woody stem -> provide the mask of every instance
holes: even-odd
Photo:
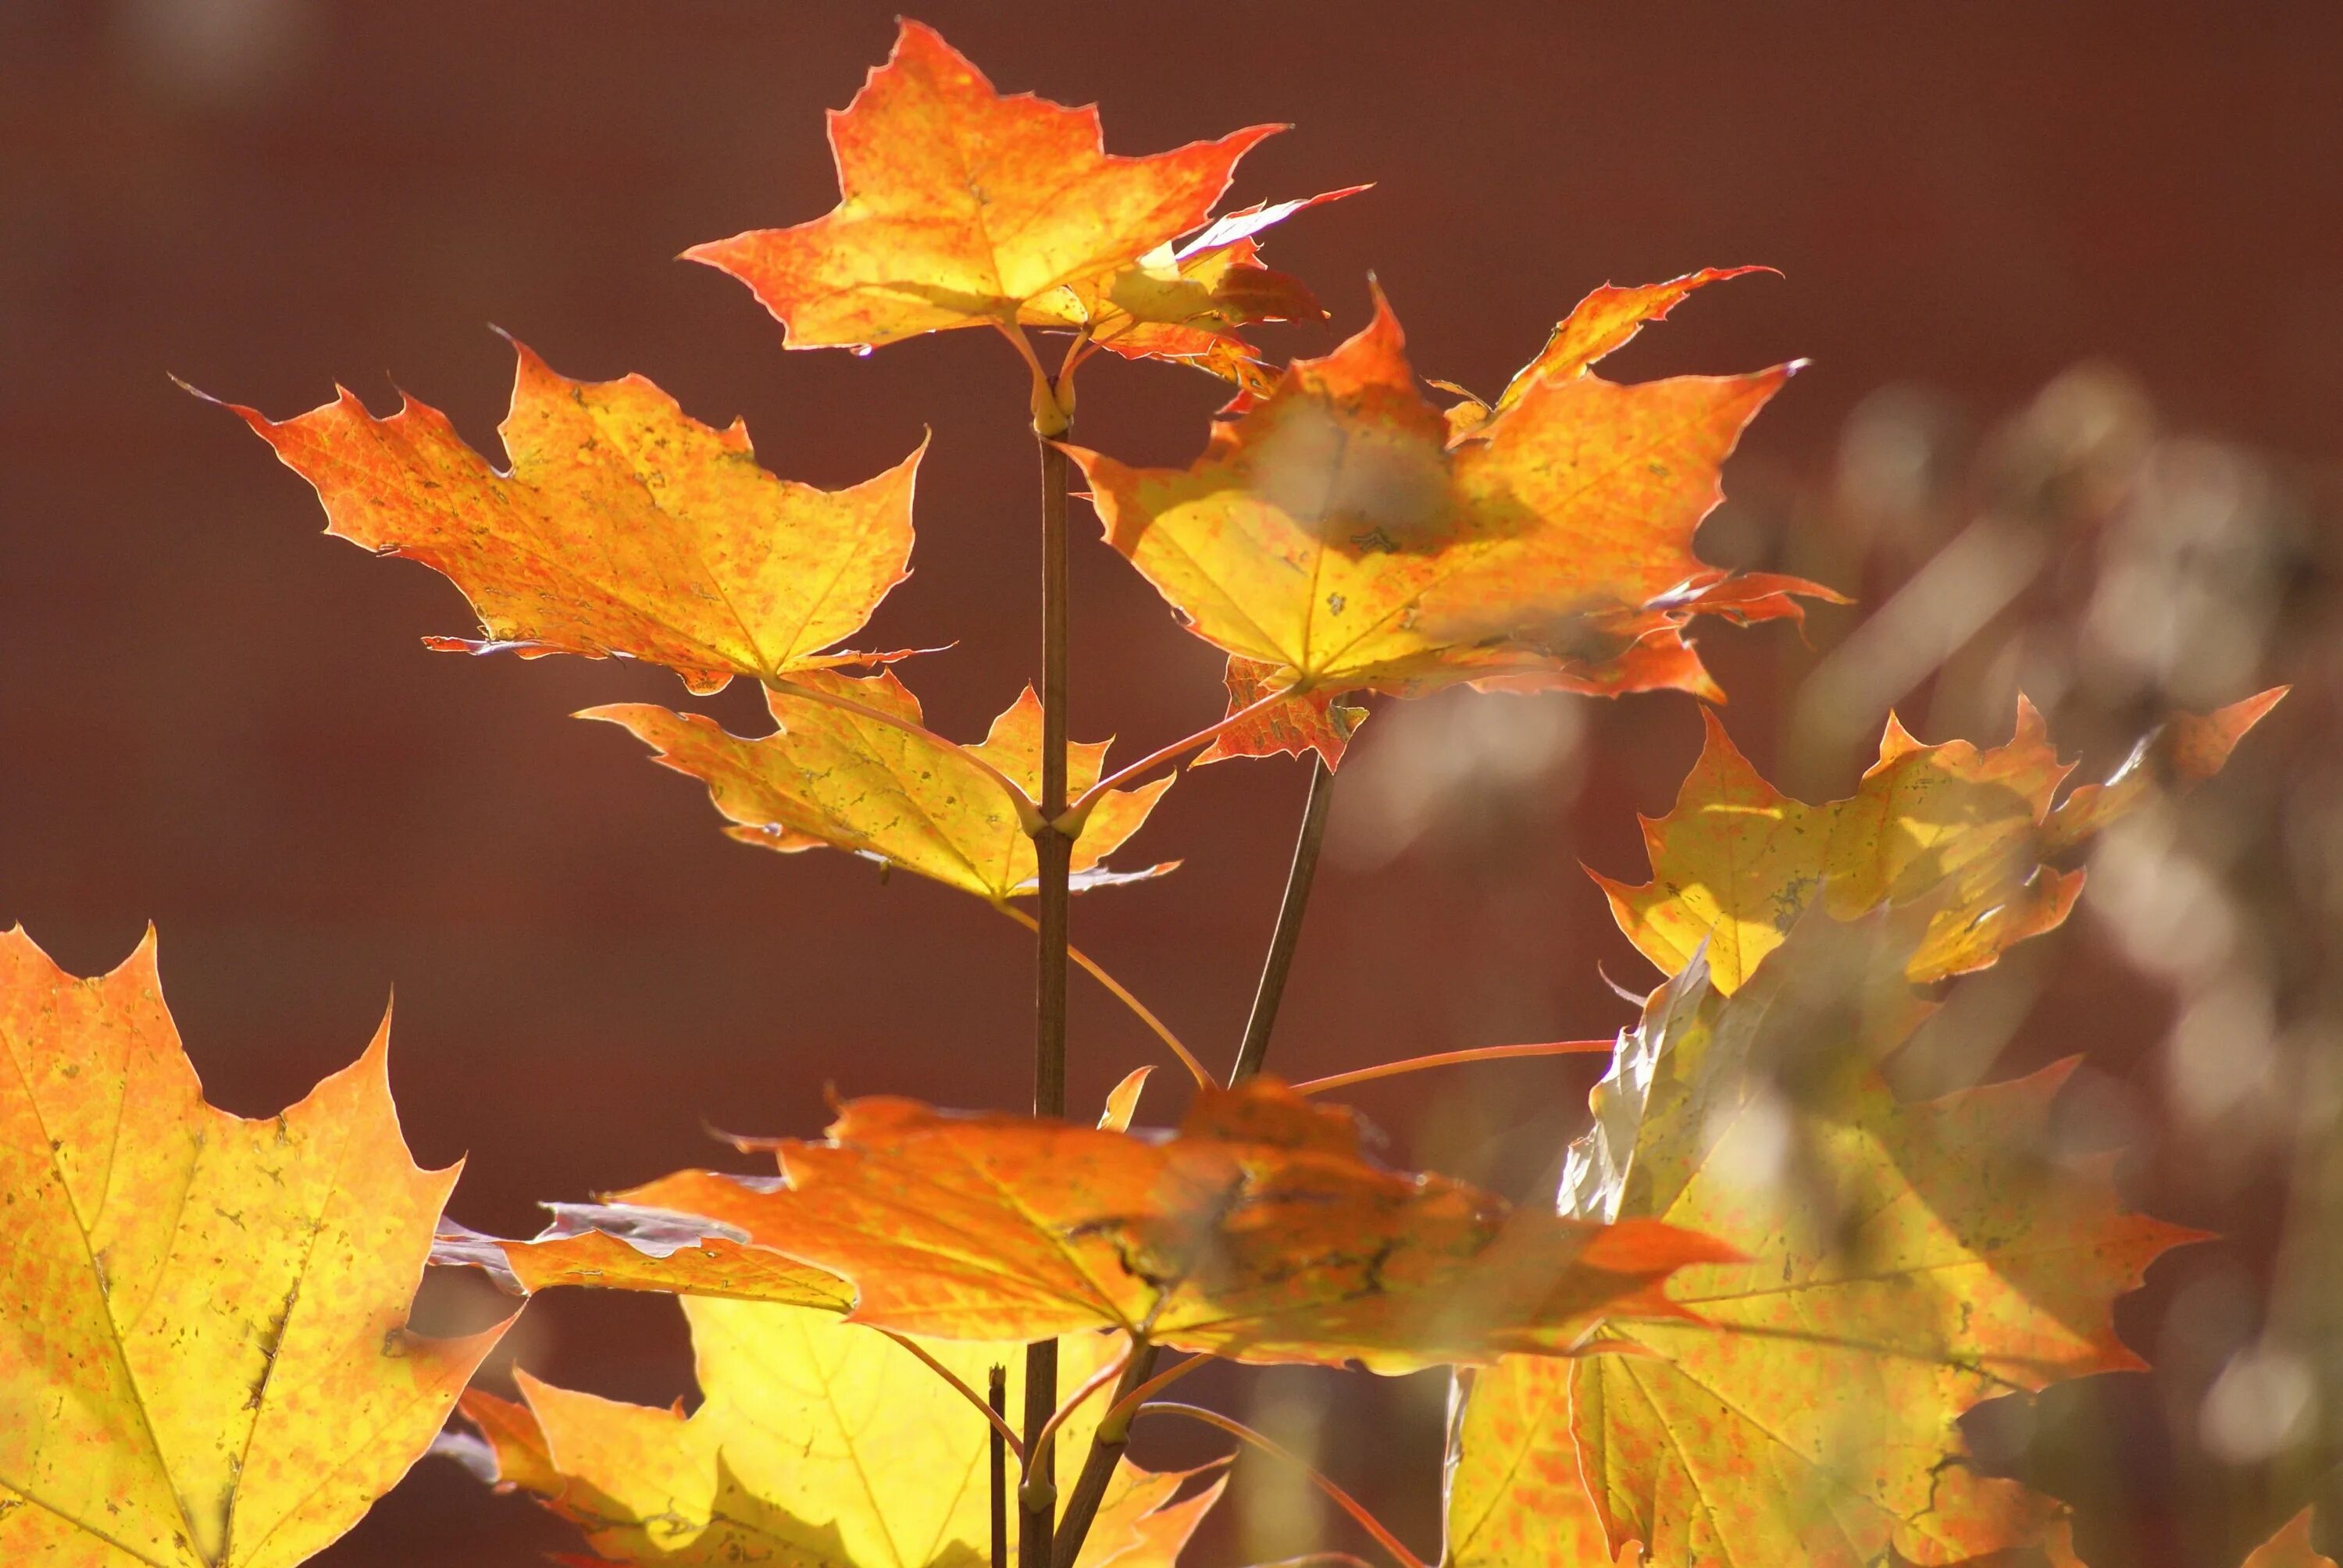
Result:
[[[1036,377],[1035,410],[1042,497],[1043,610],[1041,798],[1036,828],[1038,966],[1033,1107],[1036,1117],[1061,1118],[1065,1112],[1071,836],[1055,824],[1067,809],[1069,587],[1068,516],[1069,458],[1055,438],[1064,434],[1068,421],[1053,399],[1045,409],[1048,384]],[[1047,1429],[1058,1405],[1058,1346],[1053,1339],[1028,1346],[1024,1393],[1025,1471],[1020,1492],[1019,1568],[1051,1568],[1056,1514],[1054,1439]]]
[[[1323,840],[1333,776],[1323,758],[1313,753],[1312,775],[1301,825],[1281,907],[1238,1057],[1230,1079],[1232,1086],[1261,1071],[1292,965]]]

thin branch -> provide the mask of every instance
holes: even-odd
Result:
[[[1118,1422],[1117,1416],[1131,1392],[1145,1385],[1159,1350],[1152,1343],[1138,1343],[1124,1365],[1115,1391],[1116,1402],[1093,1433],[1090,1448],[1058,1523],[1051,1568],[1073,1568],[1128,1443],[1130,1418],[1126,1412]]]
[[[885,1335],[909,1352],[956,1391],[985,1417],[996,1433],[1023,1462],[1024,1447],[1003,1416],[995,1412],[991,1404],[949,1368],[910,1339],[891,1331],[880,1330]]]
[[[993,1419],[994,1429],[989,1440],[990,1486],[990,1568],[1009,1568],[1006,1394],[1007,1366],[996,1363],[989,1369],[987,1404]]]
[[[1138,1353],[1140,1344],[1135,1341],[1127,1346],[1121,1358],[1102,1367],[1065,1399],[1044,1427],[1037,1442],[1047,1442],[1089,1398],[1108,1382],[1119,1379]]]
[[[1069,944],[1068,957],[1128,1008],[1169,1049],[1200,1085],[1214,1081],[1200,1061],[1151,1010],[1080,949]],[[1030,930],[1038,931],[1038,921],[1012,905],[994,905],[1005,915]]]
[[[1010,317],[994,322],[1016,350],[1031,373],[1032,383],[1031,407],[1035,433],[1045,440],[1063,435],[1071,425],[1071,409],[1060,403],[1056,389],[1021,325]]]
[[[1359,1083],[1430,1069],[1484,1061],[1574,1054],[1607,1054],[1614,1049],[1614,1040],[1605,1039],[1492,1046],[1431,1054],[1315,1079],[1292,1086],[1301,1094],[1316,1094]]]
[[[1035,370],[1034,420],[1040,462],[1042,537],[1042,724],[1039,822],[1030,828],[1037,859],[1037,958],[1033,1110],[1036,1117],[1061,1118],[1065,1114],[1071,858],[1079,828],[1061,829],[1057,819],[1066,811],[1069,778],[1070,560],[1068,537],[1069,453],[1052,439],[1069,427],[1021,329],[1013,336]],[[1051,1568],[1058,1513],[1051,1420],[1058,1405],[1058,1342],[1051,1337],[1027,1345],[1022,1422],[1026,1436],[1023,1482],[1019,1490],[1020,1568]]]
[[[918,723],[847,698],[779,679],[767,679],[764,684],[776,694],[838,709],[909,735],[938,749],[957,754],[1006,792],[1017,813],[1021,829],[1030,834],[1038,830],[1045,819],[1030,796],[1005,774],[970,749],[942,737]]]
[[[1292,965],[1323,840],[1334,774],[1322,755],[1313,753],[1312,775],[1289,875],[1239,1054],[1231,1076],[1232,1086],[1261,1071]]]
[[[1071,839],[1078,838],[1096,801],[1140,776],[1210,743],[1222,733],[1292,695],[1299,689],[1289,687],[1264,695],[1248,706],[1185,738],[1162,748],[1101,779],[1051,820],[1061,832]]]
[[[1272,1455],[1295,1466],[1356,1522],[1404,1568],[1429,1568],[1423,1561],[1406,1548],[1393,1533],[1337,1483],[1297,1455],[1244,1423],[1209,1409],[1175,1402],[1161,1402],[1141,1406],[1139,1415],[1159,1412],[1182,1415],[1213,1426]]]

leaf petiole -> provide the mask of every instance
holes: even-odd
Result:
[[[1024,1462],[1024,1447],[1005,1419],[984,1396],[978,1394],[968,1383],[915,1342],[898,1332],[881,1329],[880,1332],[910,1353],[952,1388],[982,1414],[1021,1466]]]
[[[1069,942],[1067,955],[1144,1023],[1172,1053],[1201,1086],[1214,1081],[1197,1058],[1156,1015],[1094,960]],[[995,905],[1003,914],[1031,930],[1038,931],[1038,921],[1012,905],[1003,903]]]
[[[1070,839],[1078,839],[1090,813],[1100,799],[1143,774],[1209,744],[1222,734],[1303,689],[1300,681],[1264,695],[1244,708],[1107,776],[1080,795],[1050,826]]]
[[[1425,1070],[1483,1061],[1573,1054],[1609,1054],[1616,1042],[1606,1039],[1493,1046],[1432,1054],[1393,1061],[1304,1081],[1292,1086],[1297,1094],[1316,1094],[1367,1081]]]
[[[1142,1404],[1136,1412],[1139,1416],[1158,1412],[1181,1415],[1209,1424],[1300,1469],[1307,1478],[1366,1531],[1403,1568],[1429,1568],[1356,1499],[1316,1468],[1265,1435],[1238,1421],[1206,1408],[1168,1402]]]

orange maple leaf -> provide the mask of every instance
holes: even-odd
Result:
[[[936,330],[987,324],[1008,328],[1041,296],[1122,268],[1205,222],[1243,153],[1282,126],[1262,126],[1138,159],[1105,154],[1096,108],[1070,108],[1027,95],[1005,96],[930,27],[905,19],[888,63],[873,71],[850,106],[828,117],[842,199],[830,214],[788,229],[751,231],[684,252],[743,281],[784,327],[787,346],[868,347]]]
[[[914,477],[925,442],[893,469],[835,493],[779,478],[757,465],[744,424],[717,429],[688,417],[667,394],[639,375],[606,383],[571,382],[518,343],[518,363],[510,411],[499,427],[512,467],[503,473],[465,444],[438,410],[407,399],[392,417],[378,420],[346,388],[335,402],[280,424],[249,408],[229,405],[318,491],[333,533],[370,549],[418,560],[454,580],[482,621],[486,640],[427,638],[438,650],[632,657],[674,668],[695,692],[719,690],[735,674],[764,681],[803,670],[900,657],[822,652],[860,629],[886,593],[908,575]]]
[[[1151,1138],[1018,1116],[945,1113],[907,1100],[850,1101],[824,1141],[745,1141],[778,1151],[781,1182],[687,1171],[618,1195],[623,1204],[706,1214],[728,1232],[851,1280],[856,1322],[944,1338],[1029,1339],[1092,1328],[1121,1329],[1167,1346],[1257,1362],[1362,1363],[1385,1372],[1518,1352],[1574,1353],[1604,1315],[1679,1315],[1659,1286],[1677,1268],[1726,1254],[1706,1238],[1662,1223],[1606,1226],[1526,1210],[1447,1178],[1392,1173],[1364,1159],[1356,1120],[1266,1080],[1202,1094],[1175,1137]]]
[[[387,1020],[360,1059],[277,1116],[251,1121],[209,1107],[162,999],[152,934],[113,972],[85,981],[65,974],[18,929],[0,938],[0,1192],[6,1195],[8,1243],[0,1250],[0,1558],[62,1568],[290,1568],[339,1537],[424,1453],[476,1366],[508,1326],[447,1342],[415,1336],[406,1323],[441,1206],[458,1172],[417,1170],[400,1136],[386,1076]]]
[[[1763,574],[1737,578],[1700,562],[1690,548],[1694,528],[1720,498],[1719,469],[1747,421],[1795,368],[1621,386],[1584,373],[1532,375],[1511,405],[1460,437],[1416,389],[1398,324],[1378,290],[1373,323],[1325,358],[1294,362],[1267,400],[1218,427],[1205,453],[1188,469],[1136,469],[1093,451],[1070,448],[1089,477],[1110,543],[1131,558],[1195,632],[1235,656],[1270,666],[1298,692],[1366,688],[1408,696],[1462,680],[1515,690],[1556,688],[1603,694],[1670,687],[1719,696],[1681,631],[1693,614],[1717,613],[1743,622],[1799,615],[1795,595],[1837,597],[1800,580]]]
[[[1313,750],[1330,769],[1338,767],[1351,739],[1367,716],[1366,709],[1342,703],[1335,691],[1319,689],[1272,704],[1242,721],[1222,729],[1210,747],[1195,758],[1195,767],[1237,757],[1296,756]],[[1273,667],[1232,655],[1224,678],[1229,695],[1226,717],[1233,719],[1280,688]]]

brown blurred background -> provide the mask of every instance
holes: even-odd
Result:
[[[773,1134],[818,1130],[826,1087],[1014,1106],[1028,1082],[1030,939],[974,900],[839,856],[770,857],[724,839],[700,790],[568,711],[616,698],[686,700],[670,678],[619,665],[427,655],[417,638],[471,628],[447,583],[325,538],[311,494],[229,417],[176,391],[166,372],[283,417],[349,384],[384,410],[395,377],[491,452],[512,366],[494,321],[578,377],[647,372],[705,420],[744,414],[769,467],[827,486],[870,475],[931,427],[915,577],[881,608],[872,646],[959,644],[911,671],[939,729],[974,735],[1034,669],[1036,548],[1021,372],[995,337],[966,332],[855,357],[793,353],[739,285],[669,257],[693,242],[820,215],[836,197],[821,124],[890,46],[890,5],[0,0],[0,908],[76,971],[110,967],[155,920],[172,1005],[216,1101],[267,1114],[355,1054],[396,985],[395,1085],[419,1158],[470,1161],[453,1212],[505,1234],[536,1228],[533,1206],[718,1158],[702,1121]],[[2331,936],[2343,911],[2343,9],[2307,4],[1603,8],[1561,5],[936,4],[920,11],[1007,88],[1104,106],[1110,148],[1145,153],[1263,119],[1295,122],[1242,168],[1242,200],[1379,183],[1272,236],[1269,259],[1315,282],[1334,323],[1263,334],[1272,353],[1319,352],[1360,320],[1373,268],[1407,324],[1420,370],[1492,392],[1587,287],[1755,260],[1786,273],[1712,289],[1613,364],[1627,377],[1815,358],[1745,444],[1707,553],[1815,574],[1862,598],[1812,630],[1704,631],[1738,741],[1786,787],[1845,793],[1893,702],[1925,739],[2002,739],[2021,684],[2095,774],[2158,711],[2298,683],[2227,779],[2107,845],[2076,920],[1966,991],[1916,1075],[1940,1087],[2087,1049],[2063,1135],[2133,1143],[2131,1198],[2229,1239],[2172,1256],[2118,1316],[2156,1374],[2094,1379],[1973,1421],[1981,1454],[2076,1502],[2094,1563],[2222,1564],[2311,1495],[2343,1447],[2343,973]],[[1577,864],[1639,877],[1634,812],[1664,810],[1699,740],[1692,702],[1454,696],[1380,714],[1355,749],[1272,1065],[1296,1078],[1444,1048],[1608,1031],[1631,1016],[1597,974],[1650,984]],[[1176,877],[1082,900],[1075,936],[1217,1060],[1232,1053],[1273,912],[1304,774],[1284,762],[1222,765],[1185,777],[1126,859],[1186,858]],[[1582,1116],[1588,1060],[1479,1068],[1361,1093],[1392,1154],[1531,1194]],[[1109,551],[1077,557],[1076,734],[1152,746],[1218,715],[1218,662]],[[1303,1444],[1431,1551],[1443,1385],[1290,1372],[1204,1391]],[[324,1562],[518,1563],[569,1538],[538,1511],[430,1461]],[[681,1326],[665,1301],[564,1295],[533,1305],[512,1347],[534,1371],[612,1395],[662,1402],[690,1388]],[[1129,459],[1186,461],[1219,392],[1181,369],[1101,363],[1084,380],[1081,438]],[[1247,1461],[1199,1562],[1363,1544],[1273,1473]],[[1151,1042],[1079,978],[1074,1096],[1091,1103]],[[464,1280],[433,1280],[423,1317],[444,1327],[494,1309]],[[706,705],[747,730],[756,708],[739,691]]]

